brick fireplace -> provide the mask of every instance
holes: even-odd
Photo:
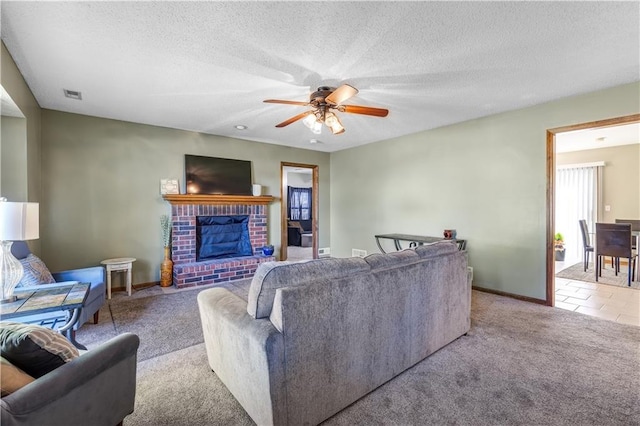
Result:
[[[272,196],[235,196],[186,194],[188,195],[165,195],[164,198],[171,203],[172,217],[172,243],[173,283],[178,289],[252,278],[259,263],[276,260],[274,256],[265,256],[260,249],[267,244],[267,205],[274,200]],[[197,217],[204,216],[237,216],[235,215],[249,216],[248,225],[253,255],[200,261],[196,261],[196,225]]]

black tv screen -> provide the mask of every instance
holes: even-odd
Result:
[[[185,185],[187,194],[206,194],[229,195],[252,195],[252,186],[251,161],[209,157],[185,154]]]

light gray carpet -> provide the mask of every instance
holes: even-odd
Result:
[[[136,292],[133,297],[128,297],[125,293],[115,294],[100,311],[99,325],[87,323],[78,331],[77,340],[89,348],[121,333],[130,332],[139,336],[140,342],[138,353],[138,361],[146,360],[204,342],[197,303],[197,294],[203,289],[194,289],[166,294],[156,286]],[[246,299],[250,280],[243,280],[233,283],[226,283],[225,287]]]
[[[586,272],[584,271],[584,267],[582,261],[555,274],[556,277],[586,282],[590,282],[595,283],[595,265],[591,261]],[[602,270],[602,276],[598,278],[598,283],[623,287],[628,287],[628,265],[621,265],[619,274],[616,276],[609,260]],[[631,288],[640,289],[640,282],[638,282],[636,276],[636,281],[631,281]]]
[[[494,295],[473,291],[472,328],[470,332],[327,420],[324,425],[422,425],[426,424],[491,425],[640,425],[640,328],[607,321],[577,313],[541,306]],[[125,426],[150,425],[238,425],[252,424],[251,420],[207,365],[204,344],[198,344],[139,362],[136,411],[125,419]],[[78,341],[82,340],[85,325],[78,333]],[[144,303],[151,310],[151,303]]]
[[[287,246],[287,260],[292,261],[307,260],[313,258],[313,248],[309,247]]]
[[[140,337],[140,346],[138,350],[138,360],[144,360],[168,353],[203,342],[203,338],[196,298],[199,291],[187,291],[171,294],[154,296],[145,298],[126,300],[110,306],[116,333],[132,332]]]

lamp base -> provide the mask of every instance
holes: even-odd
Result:
[[[0,243],[0,300],[2,304],[12,302],[16,300],[16,298],[13,293],[16,286],[20,281],[23,275],[23,267],[19,260],[14,257],[11,251],[12,241],[1,240]]]

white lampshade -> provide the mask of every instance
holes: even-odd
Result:
[[[17,241],[39,239],[39,204],[30,202],[14,202],[0,201],[0,241]]]

